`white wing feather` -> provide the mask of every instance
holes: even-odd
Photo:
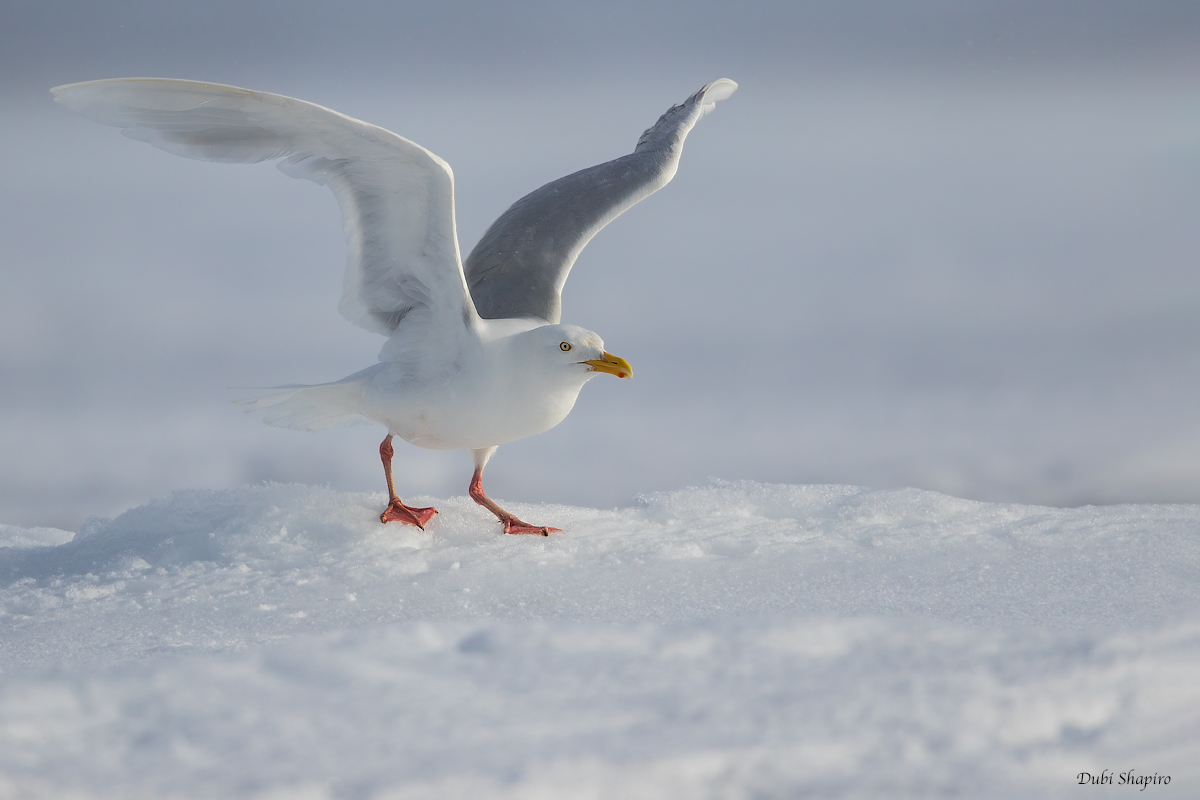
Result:
[[[349,253],[339,311],[354,323],[383,335],[438,340],[445,349],[478,319],[464,280],[455,228],[452,170],[442,159],[420,146],[386,130],[298,99],[221,85],[189,81],[154,79],[115,79],[64,85],[51,90],[58,102],[90,119],[123,129],[125,135],[187,158],[233,163],[250,163],[285,158],[278,166],[286,174],[330,186],[340,204]]]

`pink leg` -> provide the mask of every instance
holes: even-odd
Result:
[[[482,467],[477,467],[475,471],[469,487],[469,494],[473,500],[486,508],[496,515],[503,524],[505,533],[512,534],[533,534],[547,536],[551,533],[563,532],[559,529],[551,527],[529,525],[500,507],[485,494],[482,485]]]
[[[385,524],[390,521],[396,521],[417,526],[422,529],[437,512],[433,507],[417,508],[406,506],[395,493],[391,469],[391,463],[394,452],[391,442],[393,436],[389,434],[382,442],[379,450],[384,469],[389,495],[389,504],[387,508],[380,516],[381,523]]]

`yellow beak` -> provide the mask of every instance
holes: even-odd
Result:
[[[629,363],[624,359],[604,351],[602,359],[590,360],[582,362],[590,366],[590,371],[602,372],[614,375],[620,378],[630,378],[632,375],[632,369]]]

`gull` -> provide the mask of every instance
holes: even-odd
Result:
[[[628,362],[607,352],[599,334],[560,322],[561,290],[580,251],[598,231],[639,201],[666,185],[676,172],[686,136],[701,117],[738,88],[728,78],[712,82],[666,112],[640,136],[632,153],[558,179],[519,199],[492,224],[463,263],[456,235],[453,174],[449,165],[432,152],[392,132],[302,100],[218,84],[171,79],[129,78],[74,83],[50,90],[58,103],[93,120],[122,129],[124,135],[186,158],[229,163],[276,161],[284,174],[329,186],[340,205],[348,253],[339,311],[354,324],[387,337],[376,364],[333,383],[289,387],[247,401],[272,425],[317,431],[364,416],[388,429],[379,449],[390,499],[379,519],[424,527],[438,511],[405,505],[395,491],[391,470],[394,436],[426,449],[471,450],[475,464],[468,495],[497,516],[507,534],[549,534],[560,529],[526,523],[497,505],[483,490],[482,471],[499,445],[549,430],[567,417],[585,383],[600,372],[627,379],[633,372]]]

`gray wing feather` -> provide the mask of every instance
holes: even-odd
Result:
[[[656,123],[642,134],[633,153],[553,181],[518,200],[491,225],[469,256],[464,266],[466,280],[479,316],[492,319],[534,316],[556,325],[560,319],[560,294],[570,269],[584,246],[597,232],[630,207],[667,184],[675,174],[685,138],[699,118],[738,87],[734,82],[723,78],[705,86],[682,103],[671,107]]]

